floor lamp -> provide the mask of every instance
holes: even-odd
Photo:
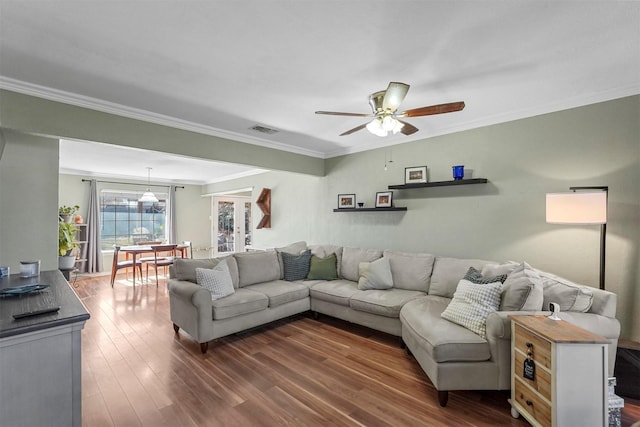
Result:
[[[606,233],[608,190],[608,186],[595,186],[593,187],[570,187],[571,192],[566,193],[550,193],[546,194],[546,222],[557,224],[601,224],[600,249],[600,266],[599,285],[600,289],[605,289],[605,269]]]

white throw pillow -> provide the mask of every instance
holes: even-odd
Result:
[[[216,300],[225,297],[234,293],[235,291],[228,265],[226,260],[222,260],[212,269],[200,268],[196,268],[196,279],[198,284],[210,291],[212,300]]]
[[[500,309],[502,311],[540,311],[543,307],[543,287],[542,280],[536,270],[531,267],[528,263],[522,262],[508,275],[503,285],[502,298]]]
[[[486,338],[486,320],[489,314],[498,310],[500,303],[500,297],[503,283],[499,282],[484,284],[476,284],[462,278],[459,283],[455,292],[453,298],[441,315],[441,317],[466,328],[477,334],[483,338]]]
[[[369,290],[374,289],[381,290],[393,288],[393,282],[389,260],[388,258],[383,257],[371,262],[363,262],[359,263],[359,274],[358,289],[363,290]]]

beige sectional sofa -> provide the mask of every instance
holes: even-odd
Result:
[[[400,337],[438,390],[440,404],[445,407],[450,390],[501,390],[510,388],[510,314],[541,314],[550,301],[561,304],[561,318],[609,339],[609,370],[612,375],[620,326],[615,316],[617,296],[611,292],[577,285],[556,276],[536,270],[524,263],[497,263],[474,259],[461,259],[395,251],[319,245],[307,247],[306,243],[299,242],[287,247],[269,251],[243,253],[216,259],[176,260],[168,285],[170,296],[170,312],[175,331],[184,330],[200,344],[202,353],[207,351],[209,341],[309,310],[349,321]],[[313,260],[335,260],[334,280],[284,280],[290,254],[295,256],[304,253]],[[234,287],[231,295],[212,300],[212,292],[197,284],[196,268],[213,269],[224,258]],[[497,290],[500,306],[481,315],[466,319],[464,290],[483,291],[493,286]],[[389,268],[392,288],[360,290],[359,282],[374,262],[377,270]],[[466,280],[493,280],[494,276],[505,280],[485,287]],[[477,276],[468,276],[471,267],[476,268]]]

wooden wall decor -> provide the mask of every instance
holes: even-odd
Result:
[[[263,214],[263,216],[258,225],[257,229],[267,228],[271,228],[271,190],[268,188],[263,188],[256,202],[256,203],[260,208]]]

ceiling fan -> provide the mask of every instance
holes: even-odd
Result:
[[[465,102],[455,102],[423,107],[397,112],[409,89],[410,85],[399,82],[390,82],[386,90],[375,92],[369,96],[369,103],[372,109],[373,113],[354,113],[323,111],[316,111],[317,114],[364,117],[374,117],[371,121],[344,132],[339,136],[345,136],[366,128],[372,133],[378,136],[387,136],[390,132],[394,134],[400,132],[405,135],[410,135],[418,131],[418,128],[398,118],[425,116],[453,112],[462,110],[465,106]]]

